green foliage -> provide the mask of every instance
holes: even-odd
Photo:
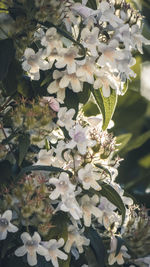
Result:
[[[12,39],[3,39],[5,40],[0,40],[0,57],[1,61],[0,70],[0,80],[2,80],[6,77],[8,70],[9,67],[12,60],[14,56],[14,48]]]
[[[99,90],[92,90],[92,92],[93,94],[97,104],[100,109],[103,116],[103,124],[102,129],[105,130],[107,129],[109,123],[112,118],[113,114],[114,113],[117,102],[117,95],[115,91],[116,90],[111,89],[111,95],[108,97],[107,98],[103,96],[102,89],[97,89]]]
[[[116,190],[111,186],[110,185],[103,182],[101,185],[102,186],[101,195],[105,197],[118,208],[122,216],[122,224],[124,223],[125,217],[126,212],[124,204],[120,196]]]
[[[22,163],[22,162],[24,159],[29,147],[30,143],[30,135],[25,133],[26,134],[23,134],[19,135],[18,140],[18,148],[19,152],[18,163],[19,167]]]

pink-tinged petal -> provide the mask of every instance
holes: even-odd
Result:
[[[65,67],[66,66],[66,62],[64,62],[64,59],[61,59],[55,63],[56,68],[60,69]]]
[[[114,253],[111,253],[108,258],[108,261],[109,265],[113,265],[116,261],[116,257],[115,257]]]
[[[76,78],[72,78],[70,82],[71,82],[72,89],[74,92],[78,92],[82,91],[82,88],[79,80],[75,77]]]
[[[9,224],[8,229],[7,227],[8,232],[13,232],[14,233],[18,231],[18,227],[17,227],[14,225],[10,223]]]
[[[117,257],[116,256],[117,260],[117,262],[120,266],[121,265],[125,262],[124,261],[122,253],[119,253]]]
[[[24,256],[27,252],[27,250],[25,246],[23,246],[19,247],[15,252],[15,254],[17,257],[21,257]]]
[[[36,252],[31,255],[28,253],[27,256],[27,260],[29,265],[32,266],[36,265],[37,263],[37,258],[36,253]]]

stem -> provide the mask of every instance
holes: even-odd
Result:
[[[5,138],[7,139],[7,136],[5,131],[2,125],[3,124],[0,124],[0,128],[2,131]],[[11,152],[12,152],[12,148],[11,148],[10,144],[8,144],[10,151]]]
[[[0,108],[0,112],[4,110],[6,108],[4,107],[8,107],[7,106],[11,100],[12,98],[12,96],[10,96],[7,100]]]

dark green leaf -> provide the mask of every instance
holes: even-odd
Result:
[[[0,68],[0,80],[2,80],[6,77],[8,70],[10,64],[12,60],[14,55],[14,51],[13,40],[11,39],[3,39],[5,40],[0,40],[0,57],[1,61]]]
[[[94,116],[98,114],[99,114],[99,110],[96,104],[91,101],[87,101],[89,102],[83,106],[83,111],[85,116],[89,117],[90,116]]]
[[[29,147],[30,143],[30,138],[29,134],[21,134],[18,138],[18,146],[19,154],[18,163],[19,167],[21,165],[23,160],[25,157]]]
[[[98,234],[96,230],[95,230],[91,227],[86,229],[85,234],[88,239],[90,239],[90,246],[92,249],[96,257],[97,261],[99,267],[104,267],[105,265],[104,258],[105,260],[105,250],[102,239],[99,234]]]
[[[17,91],[18,83],[18,79],[22,72],[21,66],[20,65],[18,61],[14,60],[13,60],[9,66],[8,72],[4,80],[3,81],[3,85],[5,89],[6,93],[6,94],[11,96],[12,95]]]
[[[20,173],[18,175],[18,179],[24,174],[28,172],[37,171],[41,171],[56,172],[65,172],[69,174],[71,177],[72,173],[70,171],[64,170],[64,169],[51,166],[37,165],[32,165],[21,169]]]
[[[119,253],[122,245],[124,245],[124,240],[118,236],[116,236],[117,242],[117,246],[115,256],[116,257]]]
[[[111,89],[111,95],[108,97],[107,98],[103,96],[102,89],[97,89],[99,90],[92,89],[92,92],[97,104],[100,109],[103,116],[103,124],[102,129],[105,130],[106,130],[111,119],[114,113],[117,102],[117,95],[115,90]]]
[[[0,175],[1,173],[0,178],[0,184],[6,184],[10,183],[11,179],[11,163],[7,160],[2,160],[4,161],[0,161]]]
[[[66,91],[65,102],[64,100],[65,105],[68,109],[72,109],[71,108],[75,109],[77,115],[78,110],[79,102],[78,98],[77,93],[75,93],[71,90],[67,88]]]
[[[101,195],[105,197],[113,204],[117,207],[122,215],[122,225],[123,223],[125,218],[126,210],[123,202],[120,196],[116,190],[111,186],[110,185],[103,182],[101,185],[102,186],[102,190],[100,191]]]
[[[117,150],[119,150],[119,151],[125,147],[130,140],[132,136],[132,134],[130,133],[126,133],[128,134],[123,134],[116,137]]]
[[[150,130],[141,135],[136,138],[135,137],[133,141],[131,138],[131,140],[127,146],[126,145],[125,151],[127,152],[138,148],[142,146],[146,141],[150,139]]]
[[[85,104],[88,100],[90,96],[91,91],[90,90],[91,85],[85,82],[83,86],[83,91],[78,93],[78,96],[79,102]]]

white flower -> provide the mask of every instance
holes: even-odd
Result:
[[[63,107],[59,109],[58,115],[58,119],[57,124],[62,127],[65,127],[69,132],[69,129],[73,126],[75,122],[72,119],[75,113],[75,110],[73,109],[69,109],[68,111],[66,107]]]
[[[79,252],[79,253],[83,253],[83,245],[85,246],[89,246],[90,240],[86,238],[82,235],[80,235],[80,233],[76,227],[72,225],[71,224],[68,228],[68,239],[65,245],[64,249],[68,254],[70,251],[72,246],[78,247],[77,248]]]
[[[102,90],[104,97],[109,97],[110,95],[110,86],[113,89],[115,89],[117,94],[119,94],[120,90],[120,87],[121,83],[120,79],[119,79],[112,74],[114,73],[110,73],[107,67],[105,67],[96,72],[96,80],[94,82],[94,86],[93,84],[94,89],[97,89],[102,88]]]
[[[100,215],[101,217],[101,212],[99,208],[96,207],[96,203],[97,205],[99,201],[99,197],[96,195],[95,195],[91,198],[90,199],[88,195],[84,195],[80,200],[82,210],[83,214],[83,217],[84,223],[86,227],[90,227],[91,223],[91,219],[92,213],[97,219]]]
[[[115,49],[118,47],[118,41],[114,39],[107,44],[101,43],[99,45],[99,50],[102,54],[99,58],[97,62],[101,67],[107,66],[112,68],[113,71],[116,67],[116,59],[123,59],[124,57],[124,53],[120,50]]]
[[[12,232],[14,233],[18,231],[18,228],[14,225],[10,223],[10,222],[12,218],[12,211],[10,210],[8,210],[4,212],[3,215],[0,215],[0,240],[2,240],[6,239],[7,235],[7,232]]]
[[[137,47],[138,51],[142,54],[143,54],[142,43],[146,45],[150,45],[150,40],[147,40],[141,33],[141,31],[138,25],[136,24],[132,26],[131,29],[131,40],[133,48]]]
[[[92,164],[88,163],[84,168],[82,168],[78,171],[78,175],[79,181],[83,184],[83,188],[87,190],[91,188],[90,187],[94,188],[94,189],[99,191],[101,188],[101,186],[95,181],[100,179],[100,174],[96,172],[94,172],[94,169]]]
[[[79,92],[83,90],[83,84],[81,78],[80,78],[75,74],[77,73],[70,74],[64,73],[64,74],[60,81],[59,86],[60,88],[64,88],[68,87],[69,88],[75,92],[77,92],[75,93]]]
[[[101,12],[100,21],[105,22],[109,22],[114,28],[119,27],[117,26],[123,23],[123,22],[120,18],[115,15],[114,16],[115,9],[114,7],[104,0],[104,1],[101,2],[99,6],[99,8]]]
[[[24,244],[24,245],[20,247],[15,251],[15,255],[19,257],[24,256],[27,252],[27,260],[29,265],[32,266],[36,265],[37,263],[37,252],[40,255],[45,256],[47,252],[45,248],[41,245],[39,244],[41,241],[41,239],[38,233],[36,232],[33,233],[35,234],[31,237],[28,232],[25,232],[21,234],[21,238]]]
[[[59,34],[58,36],[56,29],[53,27],[49,28],[46,32],[46,33],[41,40],[41,44],[46,47],[47,47],[48,52],[49,52],[50,54],[55,47],[58,51],[61,47],[62,49],[62,43],[59,38]]]
[[[58,249],[64,245],[64,239],[62,238],[61,237],[58,241],[54,239],[52,239],[47,242],[42,242],[42,245],[46,248],[47,252],[45,256],[46,261],[50,261],[51,260],[54,267],[59,267],[58,261],[57,257],[58,258],[65,260],[69,257],[65,254],[65,253]]]
[[[35,80],[39,80],[40,79],[40,75],[39,70],[46,70],[50,68],[49,63],[45,60],[44,60],[46,56],[42,49],[40,49],[36,54],[33,49],[29,48],[27,48],[24,53],[25,60],[22,64],[23,69],[28,72],[28,74],[31,78],[31,79]]]
[[[38,159],[36,163],[33,165],[49,165],[49,167],[52,163],[52,157],[53,151],[51,150],[47,151],[46,149],[41,149],[38,155]]]
[[[96,49],[99,44],[98,36],[99,32],[99,28],[95,27],[94,27],[91,32],[88,28],[84,28],[81,33],[81,39],[83,40],[82,43],[84,47],[89,49],[91,53],[94,57],[98,55],[98,54]]]
[[[94,76],[93,76],[95,72],[95,65],[92,60],[88,60],[88,58],[85,63],[85,64],[82,65],[78,68],[76,73],[77,77],[79,77],[81,81],[90,83],[91,84],[95,83],[94,82]]]
[[[91,126],[95,128],[96,127],[100,132],[102,129],[103,119],[102,114],[99,114],[99,115],[87,117],[86,120]],[[109,123],[108,127],[106,128],[108,129],[112,129],[110,128],[114,127],[114,122],[111,120]]]
[[[81,125],[77,124],[74,128],[70,129],[69,134],[72,139],[67,145],[67,147],[72,149],[73,148],[76,146],[77,146],[79,153],[82,155],[86,154],[87,148],[89,146],[93,146],[95,145],[95,141],[89,140],[87,134],[88,129],[87,127],[83,128],[82,127]]]
[[[78,203],[75,198],[74,194],[67,195],[64,194],[63,198],[62,196],[62,202],[60,202],[56,210],[56,211],[58,210],[62,210],[62,211],[70,213],[72,217],[76,220],[80,220],[78,219],[82,218],[82,211]]]
[[[59,177],[59,179],[55,178],[50,178],[49,181],[50,184],[54,184],[56,188],[53,191],[50,195],[50,197],[52,200],[57,199],[61,194],[61,196],[65,196],[65,195],[73,193],[75,189],[75,186],[71,183],[69,179],[69,175],[67,173],[63,172],[62,172]]]
[[[118,242],[116,237],[114,235],[111,239],[111,246],[110,251],[108,251],[110,254],[108,258],[108,261],[109,265],[113,265],[116,261],[118,264],[118,265],[122,265],[124,262],[124,261],[123,257],[128,258],[129,260],[130,256],[127,252],[128,249],[123,245],[121,246],[120,251],[116,257],[115,255],[117,247],[117,242]]]
[[[57,100],[61,103],[63,103],[65,96],[65,90],[66,90],[65,86],[63,87],[61,86],[60,88],[60,80],[63,75],[63,72],[61,72],[57,70],[56,69],[53,73],[53,75],[54,81],[50,83],[47,89],[48,93],[53,94],[53,93],[57,93]]]
[[[98,221],[100,224],[104,225],[107,230],[113,223],[115,223],[116,226],[120,225],[121,219],[121,218],[117,213],[116,211],[115,213],[116,207],[115,205],[114,205],[104,197],[101,197],[100,200],[100,205],[97,207],[99,208],[101,212],[101,216],[99,216]]]
[[[64,68],[66,66],[67,73],[70,74],[75,73],[76,71],[76,62],[75,58],[76,58],[78,54],[77,53],[77,49],[74,47],[70,47],[72,48],[67,49],[69,48],[63,48],[60,52],[61,56],[57,61],[55,65],[57,69]]]

